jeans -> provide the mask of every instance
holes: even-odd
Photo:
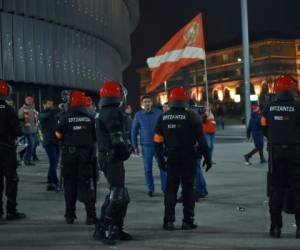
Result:
[[[224,122],[222,117],[221,116],[217,116],[216,119],[216,125],[218,129],[221,128],[224,130]]]
[[[144,166],[145,177],[147,188],[149,192],[154,192],[154,184],[152,171],[153,161],[153,157],[155,157],[155,150],[154,145],[142,145],[142,154]],[[160,171],[161,189],[163,193],[166,190],[167,174],[165,171]]]
[[[37,156],[37,151],[36,153],[37,148],[39,145],[40,144],[38,135],[36,134],[34,134],[34,142],[32,156],[35,157]]]
[[[25,153],[25,161],[31,161],[33,156],[34,149],[36,141],[35,138],[35,134],[26,134],[24,135],[27,142],[27,145]]]
[[[209,150],[209,154],[211,161],[212,159],[213,152],[214,146],[215,134],[213,133],[214,134],[210,133],[205,133],[204,135],[206,139]]]
[[[45,145],[44,146],[45,150],[47,154],[49,160],[48,179],[48,184],[52,184],[56,186],[57,186],[59,181],[57,176],[57,172],[56,172],[59,160],[60,150],[59,152],[59,147],[57,144],[53,143],[49,143]]]
[[[198,159],[196,162],[196,180],[197,192],[197,196],[198,198],[204,195],[208,194],[206,183],[201,167],[201,159]]]

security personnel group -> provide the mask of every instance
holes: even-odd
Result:
[[[116,244],[118,240],[127,241],[134,239],[131,235],[124,231],[124,221],[130,200],[129,193],[125,185],[125,172],[124,163],[130,156],[133,150],[130,141],[130,123],[122,108],[125,93],[123,85],[114,81],[109,81],[102,84],[99,91],[99,112],[93,108],[91,99],[84,92],[77,90],[70,91],[66,95],[66,104],[60,112],[55,134],[56,138],[60,141],[62,157],[61,161],[65,202],[65,222],[72,225],[76,219],[76,201],[84,203],[86,210],[86,225],[95,224],[94,239],[101,241],[105,244],[112,245]],[[164,208],[163,229],[170,231],[175,230],[175,208],[177,201],[177,194],[180,184],[182,188],[183,218],[181,230],[191,230],[197,228],[194,218],[195,199],[194,194],[194,184],[196,172],[196,161],[204,157],[203,166],[207,172],[212,166],[212,161],[202,128],[201,116],[193,110],[189,110],[189,95],[183,87],[174,87],[169,91],[168,98],[169,110],[162,114],[158,120],[153,140],[155,144],[155,151],[158,161],[159,168],[167,173],[167,181],[164,193]],[[297,83],[291,76],[282,76],[277,79],[274,87],[275,97],[266,107],[262,114],[261,123],[264,135],[268,138],[269,161],[268,186],[269,203],[271,220],[270,235],[276,238],[281,237],[282,215],[287,195],[292,202],[297,226],[296,237],[300,239],[300,103],[295,99],[297,91]],[[17,211],[17,186],[18,180],[17,171],[16,138],[21,135],[20,122],[15,112],[6,102],[11,92],[10,86],[1,79],[0,84],[0,191],[2,196],[5,187],[7,200],[6,211],[6,220],[24,219],[26,215]],[[98,175],[99,169],[103,172],[108,184],[108,192],[102,205],[99,219],[96,215],[96,204]],[[4,215],[3,206],[1,197],[0,218]]]

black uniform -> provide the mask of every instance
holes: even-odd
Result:
[[[180,182],[181,180],[183,197],[184,215],[183,222],[190,224],[193,224],[194,211],[195,201],[193,189],[195,177],[196,167],[197,151],[201,150],[207,162],[210,162],[207,144],[203,134],[201,121],[199,116],[192,111],[188,111],[182,108],[172,108],[171,110],[163,114],[158,121],[155,137],[156,152],[159,159],[159,165],[164,166],[164,156],[167,156],[167,186],[165,194],[165,210],[164,223],[173,222],[175,221],[175,212],[176,198]]]
[[[120,231],[124,237],[125,235],[123,229],[124,219],[126,215],[128,205],[130,201],[129,195],[127,190],[125,187],[125,176],[124,161],[128,159],[130,155],[130,145],[128,135],[127,120],[122,110],[116,104],[102,107],[99,112],[96,119],[96,131],[98,146],[98,155],[100,167],[104,174],[108,182],[110,190],[109,194],[106,197],[101,209],[101,216],[94,235],[96,239],[103,239],[105,233],[107,240],[112,240],[111,245],[116,239],[120,239]],[[129,235],[126,235],[123,240],[129,239]]]
[[[70,222],[76,218],[75,209],[76,211],[76,202],[77,198],[81,202],[85,203],[87,215],[87,222],[89,225],[88,220],[92,220],[96,218],[95,207],[95,194],[92,183],[93,169],[92,158],[94,142],[95,142],[95,121],[93,116],[84,108],[75,108],[70,110],[63,116],[62,116],[59,122],[57,131],[58,137],[62,136],[62,167],[63,165],[62,173],[64,180],[64,187],[66,207],[65,218],[71,220]]]
[[[17,212],[16,208],[17,204],[16,200],[17,196],[17,188],[18,178],[16,168],[17,170],[17,162],[15,141],[17,137],[21,135],[21,127],[19,123],[18,118],[13,108],[6,104],[6,102],[0,99],[0,192],[1,196],[0,203],[0,218],[3,214],[3,210],[2,197],[4,189],[4,180],[7,200],[7,214],[9,219],[10,215],[15,215]]]
[[[269,201],[271,220],[271,229],[282,227],[282,214],[284,197],[288,188],[292,189],[294,195],[295,213],[297,228],[300,229],[300,147],[300,102],[293,99],[293,97],[288,95],[283,95],[276,100],[267,105],[262,117],[262,123],[264,135],[268,138],[270,159],[269,174]]]

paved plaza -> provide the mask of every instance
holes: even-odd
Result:
[[[176,226],[178,230],[171,232],[162,231],[163,203],[163,197],[160,190],[157,166],[155,167],[156,195],[152,198],[147,197],[144,181],[142,162],[139,157],[132,157],[126,164],[127,175],[126,180],[131,197],[131,201],[126,220],[126,230],[134,236],[135,240],[127,243],[123,242],[115,246],[107,247],[93,240],[92,235],[94,227],[85,225],[85,214],[83,205],[78,203],[77,220],[75,225],[67,225],[64,221],[64,202],[63,193],[45,192],[47,164],[45,155],[41,153],[41,161],[35,167],[20,167],[19,210],[26,213],[28,217],[26,220],[10,223],[3,220],[0,223],[0,250],[26,249],[35,250],[53,249],[57,250],[114,249],[135,250],[154,249],[158,250],[209,249],[276,249],[280,250],[291,249],[300,249],[300,241],[295,239],[295,228],[293,216],[285,216],[282,239],[270,239],[267,233],[269,225],[268,209],[266,197],[266,165],[260,165],[258,157],[252,160],[253,166],[244,165],[242,155],[252,149],[252,144],[243,142],[234,143],[225,141],[216,144],[214,159],[217,163],[206,176],[209,194],[208,199],[196,204],[196,221],[200,228],[194,231],[180,231],[182,215],[181,203],[177,205],[177,217]],[[107,190],[105,180],[101,176],[100,193],[98,197],[97,208],[98,210]]]

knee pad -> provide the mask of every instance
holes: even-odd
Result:
[[[128,204],[130,201],[129,193],[128,192],[127,188],[123,188],[115,187],[111,189],[109,198],[111,202],[112,203],[116,203],[120,205]]]

